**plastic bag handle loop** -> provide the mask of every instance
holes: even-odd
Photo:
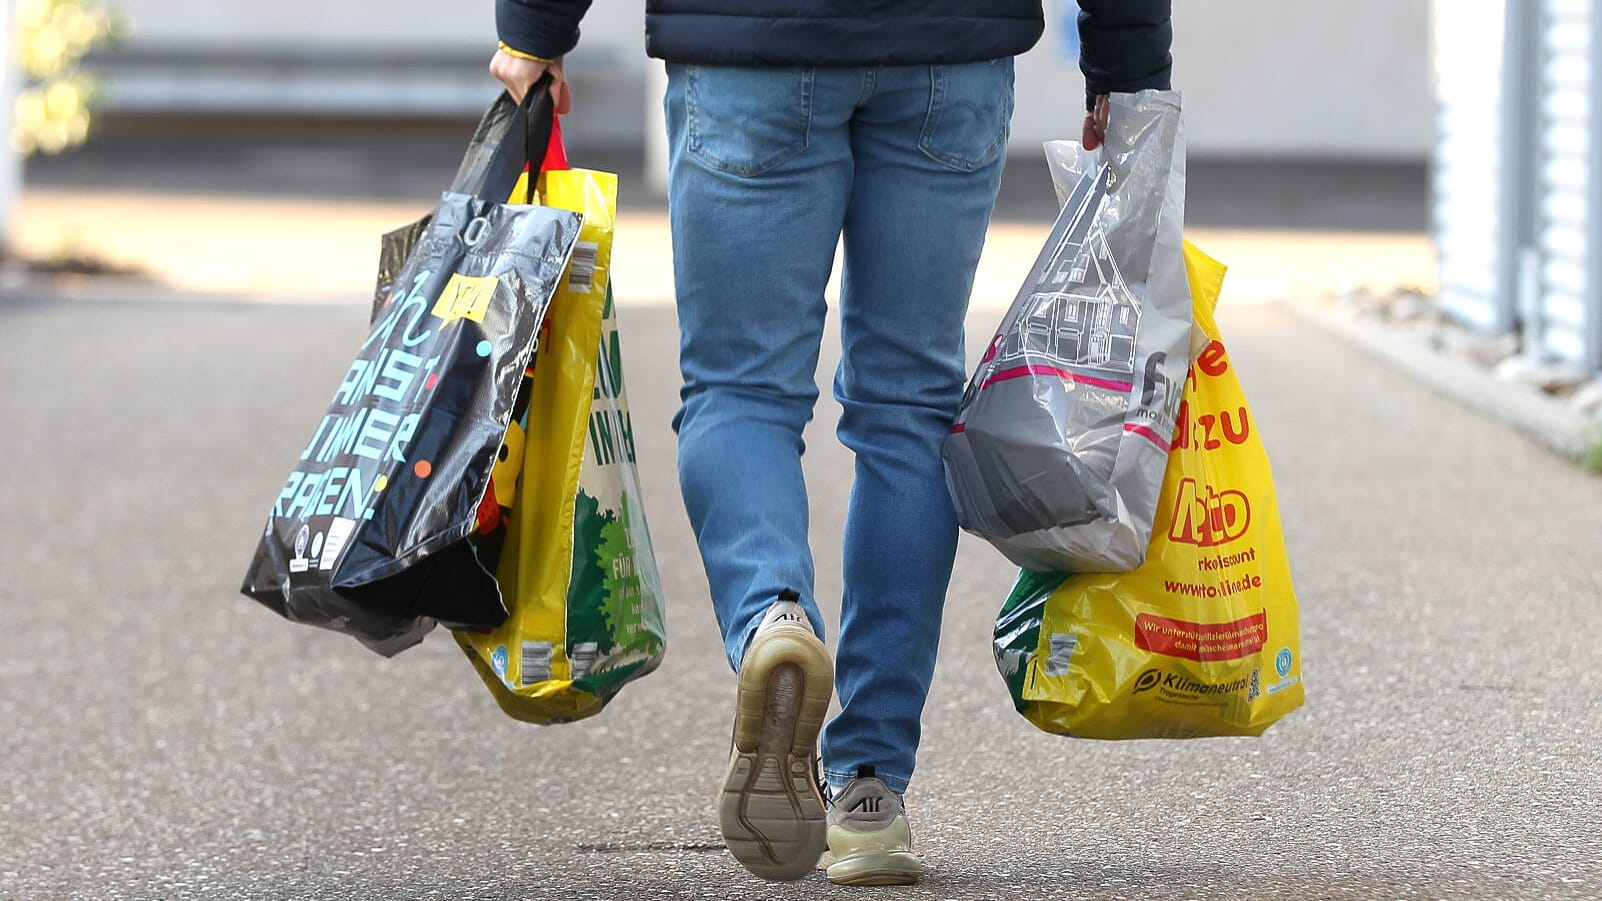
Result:
[[[524,135],[524,155],[530,176],[527,181],[525,203],[534,203],[534,183],[549,151],[553,129],[555,111],[549,88],[553,81],[552,75],[545,73],[526,92],[518,107],[526,119]]]
[[[549,152],[553,134],[554,106],[548,92],[550,79],[541,77],[520,101],[514,101],[509,92],[501,91],[478,123],[456,174],[450,183],[449,192],[470,195],[498,203],[517,202],[512,197],[518,180],[531,164],[536,174]]]

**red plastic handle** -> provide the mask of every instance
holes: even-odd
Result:
[[[560,117],[553,112],[553,122],[550,140],[541,171],[566,170],[571,168],[565,151],[560,122]]]

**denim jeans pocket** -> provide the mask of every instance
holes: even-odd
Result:
[[[928,113],[920,136],[919,147],[925,155],[957,171],[973,172],[992,162],[1007,144],[1013,107],[1014,68],[1012,57],[984,62],[931,66],[931,94]]]
[[[797,68],[746,68],[686,65],[683,72],[686,81],[687,151],[707,166],[733,175],[749,177],[768,172],[806,150],[811,117],[814,70]]]

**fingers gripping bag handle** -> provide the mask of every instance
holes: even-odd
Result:
[[[531,198],[514,196],[523,174],[528,171],[539,171],[545,162],[554,131],[554,105],[548,90],[550,77],[545,75],[529,89],[520,102],[503,92],[481,118],[449,190],[499,202],[514,201],[531,202]]]
[[[519,103],[519,108],[526,116],[526,161],[536,168],[542,164],[554,130],[555,116],[554,103],[549,90],[554,80],[549,74],[543,74],[527,91]]]
[[[567,156],[560,124],[560,116],[555,113],[546,90],[540,86],[548,83],[548,78],[542,78],[523,100],[527,120],[526,131],[527,163],[511,191],[509,202],[534,204],[549,202],[543,195],[545,189],[543,176],[550,172],[572,172]],[[537,90],[543,99],[531,105],[529,99]],[[567,203],[566,208],[573,208],[573,204]]]

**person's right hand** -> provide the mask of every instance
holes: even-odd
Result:
[[[1082,130],[1082,147],[1088,151],[1093,151],[1103,144],[1110,117],[1110,97],[1106,93],[1097,96],[1093,110],[1086,114]]]
[[[571,106],[571,93],[565,78],[561,57],[549,63],[526,59],[498,49],[490,64],[490,72],[506,86],[513,99],[520,102],[532,85],[548,72],[552,77],[549,91],[557,114],[567,114]]]

